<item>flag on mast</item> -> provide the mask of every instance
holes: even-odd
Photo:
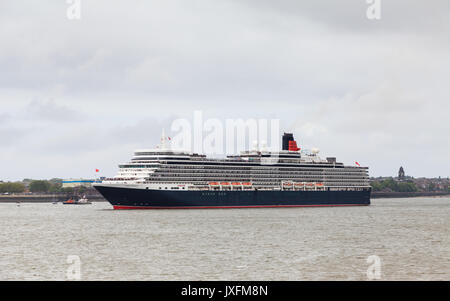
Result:
[[[359,166],[361,165],[356,161],[355,160],[355,164]]]

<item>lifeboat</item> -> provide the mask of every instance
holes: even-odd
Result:
[[[245,182],[243,183],[242,184],[242,185],[246,186],[250,186],[253,185],[249,182]]]
[[[318,187],[322,187],[325,185],[322,183],[317,183],[316,186]]]
[[[306,183],[306,186],[312,187],[316,184],[313,183]]]
[[[288,183],[283,183],[284,186],[291,186],[294,184],[290,182],[286,182]]]
[[[209,182],[209,185],[213,186],[217,186],[220,184],[217,182]]]
[[[228,182],[221,182],[220,185],[224,186],[228,186],[231,184]]]
[[[293,185],[298,186],[304,186],[304,183],[296,183]]]
[[[240,186],[243,185],[239,182],[233,182],[232,185],[235,186]]]

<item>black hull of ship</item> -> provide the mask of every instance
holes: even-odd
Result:
[[[303,207],[326,206],[353,206],[370,205],[370,190],[354,191],[272,191],[262,190],[240,191],[190,191],[158,190],[138,189],[118,187],[98,186],[94,187],[113,205],[114,209],[193,209],[216,208],[247,208],[270,207]]]

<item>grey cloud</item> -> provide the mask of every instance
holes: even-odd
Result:
[[[191,5],[184,4],[180,1],[157,2],[132,6],[118,2],[113,5],[108,2],[85,3],[82,22],[71,22],[64,19],[64,5],[41,5],[40,10],[31,18],[37,22],[18,17],[18,30],[22,37],[4,59],[5,68],[11,71],[4,79],[8,85],[34,89],[38,86],[64,85],[67,93],[83,96],[100,91],[126,91],[130,94],[157,94],[202,99],[214,97],[218,94],[229,97],[229,102],[243,95],[249,98],[264,98],[273,94],[291,101],[297,93],[326,96],[327,91],[322,88],[325,83],[332,93],[347,93],[335,76],[329,80],[325,70],[340,67],[336,62],[350,62],[355,59],[362,60],[352,53],[367,54],[369,59],[391,41],[379,36],[365,37],[360,33],[360,28],[369,27],[383,28],[384,24],[396,24],[404,22],[410,24],[410,32],[420,36],[420,29],[427,20],[447,20],[445,11],[446,1],[438,5],[407,1],[383,1],[383,12],[388,14],[391,10],[400,17],[394,18],[387,17],[378,22],[369,22],[365,17],[366,1],[352,0],[347,2],[323,1],[235,1],[226,5],[212,4],[207,1],[199,1]],[[321,23],[341,25],[349,23],[344,33],[337,33],[332,29],[319,27]],[[361,78],[363,70],[354,67],[362,64],[358,62],[351,67],[349,80]],[[423,15],[438,14],[437,18],[418,18],[411,20],[405,17],[419,12]],[[17,14],[20,4],[10,4],[10,13]],[[445,32],[447,27],[436,28],[430,25],[434,33]],[[12,40],[12,35],[6,31],[4,38]],[[394,36],[398,33],[393,30],[385,33]],[[30,47],[34,41],[40,41],[36,47]]]
[[[11,115],[7,113],[0,113],[0,125],[7,122],[7,121],[11,119]]]
[[[36,141],[35,150],[42,153],[57,154],[62,152],[70,154],[78,154],[90,152],[100,149],[110,149],[121,146],[126,145],[130,147],[129,151],[130,155],[133,151],[132,147],[137,146],[144,148],[154,148],[159,142],[162,127],[169,128],[170,123],[167,120],[163,121],[158,121],[152,118],[138,121],[135,125],[119,125],[115,124],[110,126],[104,124],[101,126],[95,126],[94,120],[87,123],[82,123],[75,127],[65,128],[61,131],[53,133],[41,141]]]
[[[450,21],[448,18],[450,8],[450,4],[447,0],[425,1],[395,0],[385,1],[381,0],[381,20],[374,22],[368,20],[366,16],[367,8],[371,5],[364,0],[349,0],[333,1],[325,0],[307,1],[285,0],[276,1],[264,0],[235,0],[235,2],[247,5],[249,9],[258,10],[263,10],[271,14],[277,14],[284,17],[297,18],[305,18],[323,25],[337,31],[346,31],[351,33],[372,32],[380,31],[387,34],[404,33],[430,33],[434,35],[444,35],[449,32]]]
[[[9,149],[14,148],[15,144],[24,139],[29,133],[27,130],[14,127],[0,127],[0,149]]]
[[[84,114],[78,111],[63,105],[59,105],[58,103],[53,100],[41,101],[43,100],[33,100],[26,106],[23,113],[25,118],[28,120],[42,121],[59,122],[66,122],[79,123],[83,122],[87,118]]]
[[[192,110],[203,110],[206,118],[279,118],[285,131],[293,130],[304,144],[319,147],[326,153],[351,161],[358,155],[369,159],[374,175],[385,174],[401,159],[424,175],[446,173],[446,169],[433,160],[429,168],[413,162],[426,150],[435,149],[441,156],[450,150],[447,141],[449,122],[444,112],[450,111],[448,82],[450,66],[450,2],[443,0],[430,1],[382,0],[382,20],[368,21],[364,15],[368,4],[363,0],[331,1],[246,0],[224,1],[138,1],[132,4],[122,1],[83,1],[81,21],[66,20],[67,2],[0,1],[0,38],[3,42],[0,54],[0,101],[3,108],[0,118],[2,140],[9,141],[8,148],[2,147],[0,157],[10,156],[10,162],[3,162],[0,177],[52,177],[54,173],[63,174],[77,165],[79,174],[95,163],[111,164],[111,173],[117,162],[126,159],[135,147],[155,144],[159,139],[161,128],[177,117],[192,118]],[[39,163],[24,161],[23,169],[15,169],[13,162],[30,156]],[[394,149],[380,155],[379,149]]]

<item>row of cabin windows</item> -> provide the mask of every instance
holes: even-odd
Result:
[[[346,173],[363,174],[367,173],[367,170],[349,170],[345,169],[333,170],[328,169],[300,168],[285,169],[273,168],[216,168],[212,167],[202,168],[194,168],[176,167],[164,165],[156,169],[159,170],[179,170],[188,172],[197,171],[215,171],[219,170],[225,172],[246,172],[250,171],[255,172],[317,172],[334,174],[337,173]]]
[[[168,174],[214,174],[243,174],[262,175],[260,176],[267,175],[273,175],[277,173],[273,172],[251,171],[253,172],[243,171],[223,171],[219,172],[218,170],[200,170],[196,171],[180,170],[175,171],[163,170],[157,170],[156,173],[159,174],[165,173]],[[315,175],[335,177],[336,176],[343,176],[364,177],[368,177],[368,175],[363,173],[359,174],[355,173],[335,173],[311,172],[284,172],[282,173],[278,173],[280,175]]]
[[[170,189],[177,190],[183,190],[186,188],[184,187],[173,187]],[[164,188],[162,187],[158,187],[158,189],[162,190]],[[169,187],[164,187],[165,190],[169,189]],[[146,189],[149,189],[149,187],[146,187]]]

